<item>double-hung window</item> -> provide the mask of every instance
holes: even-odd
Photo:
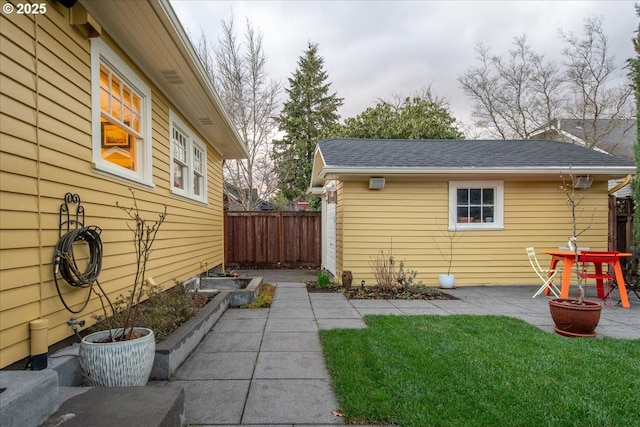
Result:
[[[172,192],[201,202],[206,202],[206,147],[196,138],[194,134],[177,115],[170,111],[170,122],[171,183]]]
[[[503,210],[504,188],[502,181],[450,181],[449,186],[449,230],[460,229],[503,229]]]
[[[121,58],[116,54],[100,39],[92,39],[91,45],[92,77],[92,136],[94,169],[149,186],[153,186],[152,178],[151,111],[151,93],[149,88]]]

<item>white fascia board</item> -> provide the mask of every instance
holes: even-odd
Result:
[[[377,175],[487,175],[491,174],[518,175],[538,175],[567,174],[571,173],[583,175],[587,174],[594,175],[616,175],[625,176],[628,174],[635,174],[635,166],[623,167],[577,167],[568,165],[564,167],[517,168],[405,168],[353,168],[335,167],[327,166],[323,167],[318,176],[324,179],[334,179],[330,177],[345,175],[360,175],[364,176]]]
[[[537,135],[543,134],[549,131],[558,131],[558,129],[552,126],[545,126],[540,128],[539,128],[532,132],[527,139],[536,139]]]
[[[559,131],[560,134],[569,139],[582,146],[586,146],[586,144],[584,140],[569,132],[561,129]]]
[[[326,164],[324,157],[320,148],[317,143],[314,153],[312,166],[311,177],[310,188],[314,188],[318,186],[322,187],[324,179],[322,173]],[[322,166],[319,171],[316,171],[317,160],[318,156]]]
[[[179,40],[189,55],[191,64],[195,67],[194,74],[202,81],[206,88],[206,93],[220,115],[224,116],[224,123],[227,129],[226,130],[234,144],[240,151],[245,158],[249,158],[249,153],[238,132],[232,124],[231,118],[223,105],[222,101],[216,91],[210,78],[203,65],[182,25],[169,1],[170,0],[160,0],[158,4],[164,12],[171,23]]]
[[[567,130],[560,129],[554,126],[546,126],[535,131],[530,134],[528,138],[529,140],[537,139],[538,136],[550,131],[553,131],[574,142],[580,145],[584,146],[586,145],[584,141],[578,137],[566,131]]]

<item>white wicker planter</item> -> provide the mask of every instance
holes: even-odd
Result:
[[[94,386],[112,387],[123,386],[145,386],[147,382],[152,369],[155,355],[155,336],[151,329],[137,327],[133,329],[144,336],[136,339],[118,342],[96,343],[109,335],[109,331],[101,331],[88,335],[82,339],[79,350],[79,360],[85,385]],[[115,334],[122,331],[118,330],[112,330]]]

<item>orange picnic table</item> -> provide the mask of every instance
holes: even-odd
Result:
[[[595,273],[585,276],[596,280],[597,288],[597,294],[599,298],[604,298],[604,290],[603,279],[608,278],[608,274],[603,274],[602,264],[607,264],[613,268],[615,280],[618,286],[621,302],[623,308],[630,308],[628,297],[621,265],[620,259],[624,257],[629,257],[633,254],[614,251],[599,251],[577,250],[578,263],[593,263],[595,268]],[[571,250],[563,250],[546,250],[542,252],[551,256],[550,269],[555,269],[559,262],[563,262],[563,269],[561,291],[560,298],[568,298],[570,285],[576,259],[576,253]],[[544,292],[549,295],[549,288]]]

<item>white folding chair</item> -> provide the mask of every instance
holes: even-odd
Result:
[[[556,298],[560,296],[560,291],[557,286],[552,282],[559,270],[551,269],[545,269],[541,267],[538,261],[533,247],[527,247],[526,250],[530,263],[533,269],[540,279],[542,280],[543,284],[531,298],[534,298],[544,292],[548,287],[551,292]]]

